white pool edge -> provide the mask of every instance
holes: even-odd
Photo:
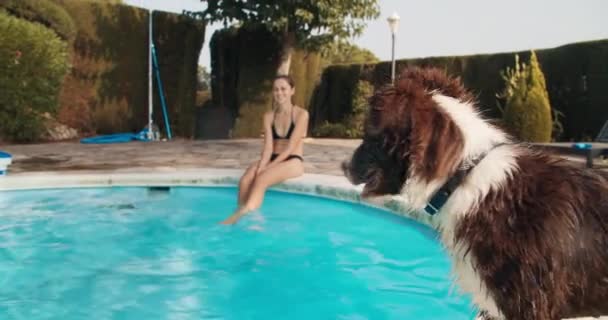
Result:
[[[211,168],[191,169],[157,168],[146,170],[138,168],[107,171],[94,170],[90,171],[68,171],[34,172],[11,174],[0,178],[0,191],[27,190],[61,188],[73,188],[135,186],[143,187],[162,186],[236,186],[243,171],[235,169],[219,169]],[[405,200],[398,196],[369,199],[360,199],[361,186],[353,186],[346,178],[339,176],[316,174],[305,174],[297,178],[290,179],[271,188],[273,190],[277,190],[318,196],[358,203],[383,209],[396,214],[407,217],[432,227],[432,221],[429,215],[408,211]]]

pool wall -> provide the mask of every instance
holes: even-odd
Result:
[[[0,191],[63,188],[107,187],[118,186],[236,186],[243,171],[232,169],[171,169],[158,169],[148,172],[137,169],[114,170],[106,172],[102,171],[66,171],[44,172],[31,172],[5,176],[0,178]],[[271,188],[271,189],[296,193],[308,194],[364,204],[385,209],[393,213],[411,218],[427,225],[434,226],[431,217],[423,213],[408,211],[406,204],[406,200],[400,196],[383,197],[363,200],[359,195],[363,186],[354,186],[343,177],[338,176],[314,174],[305,174],[300,177],[288,180]]]

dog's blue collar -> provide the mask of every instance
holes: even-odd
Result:
[[[475,158],[471,161],[471,165],[463,166],[456,171],[433,195],[423,210],[430,215],[434,215],[440,211],[451,195],[462,182],[474,167],[480,162],[494,149],[506,144],[508,143],[500,143],[493,146],[491,149]]]

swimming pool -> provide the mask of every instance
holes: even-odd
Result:
[[[448,273],[450,265],[432,230],[411,220],[374,208],[348,202],[270,190],[261,210],[242,219],[236,226],[228,227],[217,224],[235,208],[236,189],[229,187],[174,187],[169,190],[132,187],[0,191],[0,319],[267,319],[473,319],[473,311],[469,299],[454,292]]]

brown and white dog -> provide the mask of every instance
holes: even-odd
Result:
[[[395,84],[378,90],[371,99],[363,142],[354,153],[351,160],[343,164],[344,173],[353,184],[364,184],[362,197],[401,194],[411,208],[432,214],[442,242],[452,258],[455,281],[463,291],[471,294],[473,301],[480,311],[479,319],[533,320],[608,315],[608,173],[574,166],[569,162],[516,142],[500,129],[481,117],[470,95],[458,79],[450,77],[440,70],[429,68],[412,68],[404,71]]]

